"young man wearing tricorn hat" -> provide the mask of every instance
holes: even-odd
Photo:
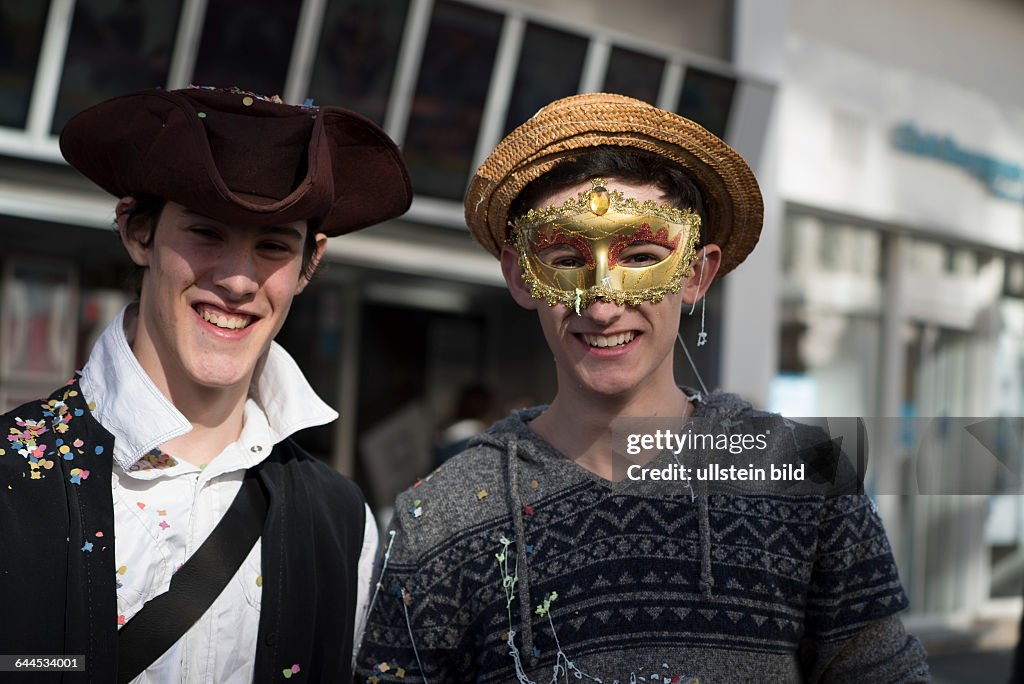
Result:
[[[506,137],[478,170],[466,197],[466,218],[473,236],[499,260],[510,292],[518,305],[536,312],[557,367],[557,393],[550,406],[517,411],[471,442],[470,447],[399,498],[357,665],[359,681],[542,682],[570,679],[610,682],[929,681],[923,650],[895,614],[907,605],[882,525],[870,501],[862,495],[827,496],[816,491],[776,491],[742,482],[724,496],[705,481],[633,482],[623,470],[612,422],[662,418],[677,426],[710,425],[723,437],[752,438],[736,457],[742,462],[783,462],[811,433],[779,417],[754,411],[735,395],[678,388],[673,375],[673,357],[682,308],[698,302],[714,279],[738,266],[757,243],[763,206],[757,183],[746,163],[724,142],[687,119],[620,95],[590,94],[555,101]],[[655,453],[649,465],[708,463],[720,454],[705,447]]]
[[[121,241],[142,274],[138,300],[125,308],[99,339],[81,373],[46,400],[28,403],[3,416],[4,449],[0,451],[0,596],[3,600],[0,649],[4,654],[71,657],[92,681],[274,681],[295,677],[316,681],[343,681],[351,677],[351,654],[377,541],[374,522],[356,485],[300,449],[288,435],[336,419],[336,413],[317,397],[289,355],[273,342],[295,297],[306,287],[329,238],[402,214],[412,199],[406,170],[394,144],[377,126],[352,112],[332,107],[294,106],[238,90],[194,87],[175,91],[151,90],[111,99],[77,114],[62,131],[60,148],[71,165],[118,199],[115,216]]]

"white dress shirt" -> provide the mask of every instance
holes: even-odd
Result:
[[[128,622],[150,599],[167,591],[174,572],[199,548],[226,512],[240,488],[246,470],[264,461],[275,445],[298,430],[336,420],[338,414],[318,398],[287,351],[272,342],[265,365],[255,380],[244,408],[244,424],[240,437],[203,468],[161,452],[158,446],[191,430],[191,424],[155,386],[132,352],[124,332],[125,307],[99,338],[82,372],[81,389],[97,421],[115,437],[112,489],[113,494],[118,625]],[[251,682],[253,675],[262,589],[261,546],[259,539],[235,576],[200,620],[133,682]],[[354,644],[359,643],[378,541],[376,522],[367,506],[362,550],[359,561]]]

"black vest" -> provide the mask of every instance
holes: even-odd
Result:
[[[0,654],[47,656],[86,656],[86,673],[47,673],[36,681],[114,681],[117,664],[117,619],[114,549],[114,521],[111,484],[114,437],[94,419],[74,381],[45,400],[28,403],[0,417],[0,563]],[[256,682],[283,681],[282,671],[298,663],[302,681],[350,681],[354,615],[358,588],[357,566],[363,539],[365,515],[363,495],[353,483],[288,440],[283,441],[257,469],[269,496],[269,510],[262,536],[262,598],[254,678]]]

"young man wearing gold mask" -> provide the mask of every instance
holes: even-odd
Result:
[[[670,417],[681,421],[709,421],[729,431],[759,415],[777,428],[764,453],[786,450],[782,418],[755,412],[734,394],[698,392],[676,386],[672,361],[682,308],[698,302],[714,279],[737,267],[755,246],[762,225],[762,204],[757,182],[744,161],[721,140],[689,120],[623,96],[599,94],[565,98],[547,106],[504,139],[476,173],[466,199],[466,219],[475,238],[499,259],[510,293],[519,305],[536,312],[556,362],[558,391],[550,406],[517,411],[471,442],[469,449],[400,496],[356,669],[369,682],[549,682],[566,678],[610,682],[770,682],[929,681],[923,650],[895,615],[907,605],[880,519],[867,497],[778,494],[720,495],[684,488],[643,488],[624,481],[614,456],[613,421],[628,417]]]

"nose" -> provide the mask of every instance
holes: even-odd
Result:
[[[581,315],[588,318],[601,327],[607,327],[616,322],[623,314],[625,307],[603,299],[598,299],[593,302],[585,309],[581,311]]]
[[[229,249],[224,250],[217,262],[214,272],[214,284],[224,292],[226,297],[232,300],[245,300],[257,291],[259,286],[255,256],[251,250],[240,246],[231,245]]]

